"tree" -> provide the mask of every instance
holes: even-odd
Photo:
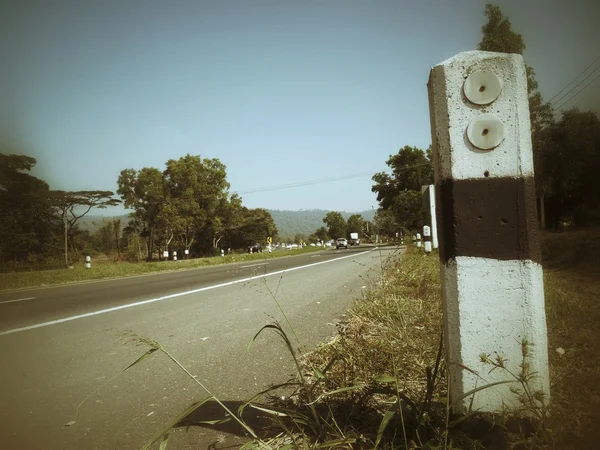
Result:
[[[254,209],[250,209],[243,207],[241,215],[241,225],[232,231],[230,239],[233,248],[245,248],[256,243],[266,243],[267,237],[271,236],[273,237],[277,235],[277,228],[270,213],[266,210],[261,208]]]
[[[513,31],[509,20],[497,5],[487,4],[485,10],[485,15],[489,21],[482,28],[482,39],[477,48],[483,51],[523,54],[526,48],[522,35]],[[538,89],[538,84],[535,78],[535,73],[532,67],[526,65],[530,115],[532,136],[532,146],[535,172],[541,175],[544,171],[542,166],[545,159],[543,154],[549,143],[543,138],[547,135],[542,131],[553,123],[553,113],[552,106],[544,102],[541,94]],[[542,176],[537,176],[536,181],[537,194],[540,200],[542,227],[544,227],[545,184]]]
[[[347,225],[347,232],[350,233],[356,232],[357,233],[361,232],[363,227],[364,222],[365,222],[363,218],[360,214],[353,214],[348,218]]]
[[[347,232],[347,225],[345,220],[340,212],[329,211],[323,219],[323,221],[326,225],[328,230],[328,235],[332,238],[336,238],[345,237]]]
[[[232,194],[230,198],[221,198],[217,214],[211,219],[212,235],[212,249],[218,249],[222,240],[228,241],[228,247],[231,247],[231,241],[234,232],[244,225],[244,211],[241,197],[237,194]]]
[[[548,128],[546,138],[550,145],[548,149],[543,155],[543,166],[549,216],[554,230],[558,230],[561,221],[573,219],[576,225],[584,225],[600,219],[598,213],[595,218],[593,212],[600,210],[600,186],[597,182],[597,169],[600,165],[600,120],[594,112],[581,112],[574,108],[564,112],[560,121]]]
[[[69,238],[71,237],[76,227],[78,221],[88,213],[93,208],[97,208],[102,209],[120,204],[120,200],[113,198],[114,193],[110,191],[52,191],[52,200],[53,204],[57,209],[64,228],[64,247],[65,263],[69,265],[68,248]]]
[[[203,251],[208,252],[222,239],[224,230],[229,226],[223,224],[223,215],[228,213],[229,184],[226,179],[226,166],[217,159],[211,159],[189,154],[181,158],[167,161],[166,169],[162,172],[154,168],[145,168],[137,172],[132,169],[123,170],[119,178],[119,193],[124,201],[126,207],[134,209],[134,215],[142,228],[141,235],[147,239],[148,258],[152,259],[154,245],[160,250],[174,248],[190,249],[195,243]],[[199,244],[198,239],[203,239]]]
[[[407,229],[413,229],[422,227],[424,223],[424,216],[425,212],[422,203],[421,186],[431,184],[433,180],[433,170],[431,162],[431,147],[426,153],[416,147],[405,146],[395,155],[391,155],[385,163],[391,168],[392,174],[381,172],[374,175],[372,179],[375,183],[372,187],[372,191],[377,193],[377,198],[381,210],[387,210],[391,211],[398,225]]]
[[[329,237],[327,228],[323,227],[319,227],[314,234],[316,238],[320,241],[326,241]]]
[[[180,244],[189,249],[193,243],[197,232],[211,226],[215,227],[215,232],[219,232],[218,222],[222,214],[228,212],[223,209],[227,205],[229,184],[226,179],[226,167],[220,160],[205,158],[189,154],[177,160],[169,160],[164,175],[169,196],[175,213],[172,217],[174,233]],[[213,244],[220,239],[213,236]]]
[[[10,260],[17,261],[24,261],[34,255],[41,255],[53,252],[59,225],[51,200],[51,192],[47,183],[27,173],[36,165],[36,159],[28,156],[0,153],[0,264]]]
[[[380,208],[376,213],[374,220],[375,226],[379,234],[384,236],[391,237],[395,237],[395,233],[401,231],[401,227],[399,226],[391,209],[384,210]]]
[[[152,261],[153,255],[154,243],[157,225],[157,218],[165,198],[165,190],[163,176],[159,170],[154,168],[144,168],[139,171],[132,169],[128,169],[122,170],[118,179],[118,193],[121,197],[125,207],[134,210],[133,216],[139,229],[140,236],[145,239],[147,251],[147,259]]]

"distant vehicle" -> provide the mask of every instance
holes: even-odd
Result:
[[[336,241],[336,249],[343,247],[346,249],[348,248],[348,243],[347,239],[343,238],[338,238]]]
[[[358,234],[359,233],[350,233],[350,243],[352,246],[356,245],[356,246],[360,245],[360,240]]]

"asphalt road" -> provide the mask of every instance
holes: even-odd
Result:
[[[158,353],[124,372],[125,368],[149,348],[130,337],[131,332],[157,340],[220,398],[236,405],[272,383],[284,381],[294,374],[293,364],[283,344],[274,334],[263,334],[251,348],[247,347],[255,333],[273,317],[285,324],[281,308],[294,328],[296,344],[309,348],[335,334],[334,322],[379,272],[382,260],[397,250],[393,248],[375,249],[362,247],[345,250],[320,252],[292,257],[58,287],[34,289],[0,293],[0,447],[10,449],[137,449],[163,424],[192,403],[208,396],[164,355]],[[231,442],[232,437],[204,428],[196,428],[189,432],[176,434],[169,448],[204,448],[215,440]]]

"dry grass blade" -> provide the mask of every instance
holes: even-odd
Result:
[[[494,386],[505,384],[513,384],[517,382],[517,380],[503,380],[484,385],[473,389],[463,394],[462,396],[454,398],[452,402],[452,406],[456,404],[480,391],[490,388]]]
[[[169,434],[171,430],[179,424],[183,420],[199,408],[205,404],[216,399],[209,397],[204,400],[193,404],[165,425],[154,435],[142,448],[142,450],[147,450],[154,444]]]
[[[379,445],[383,436],[383,434],[389,423],[396,413],[391,409],[385,412],[378,429],[377,431],[377,435],[375,443],[375,447],[376,449]]]
[[[159,450],[166,450],[168,442],[169,437],[169,433],[166,433],[166,434],[162,436],[159,446]]]
[[[160,349],[154,347],[152,348],[151,348],[142,355],[136,360],[125,368],[124,368],[122,372],[124,372],[141,362],[148,358],[155,352]]]

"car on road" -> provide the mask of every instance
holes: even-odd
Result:
[[[338,238],[336,241],[336,249],[343,247],[346,249],[348,248],[348,243],[347,239],[343,238]]]

